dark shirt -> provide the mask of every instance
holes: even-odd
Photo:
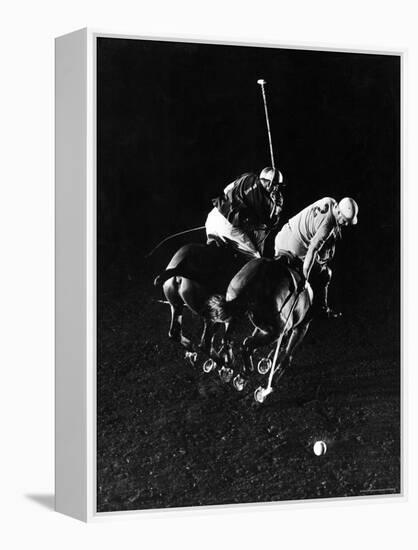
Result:
[[[233,184],[228,186],[223,194],[219,198],[214,199],[213,203],[224,217],[235,227],[256,229],[264,227],[267,228],[272,228],[278,223],[279,215],[282,209],[283,199],[282,194],[278,191],[275,192],[274,197],[264,188],[258,176],[250,173],[246,173],[239,177]]]

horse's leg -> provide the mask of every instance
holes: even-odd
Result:
[[[254,370],[253,362],[252,357],[253,353],[257,348],[272,344],[277,337],[277,331],[270,327],[267,329],[263,330],[259,328],[256,328],[251,336],[246,338],[243,343],[243,347],[242,349],[243,353],[244,365],[244,373],[248,370]]]
[[[204,320],[204,324],[202,333],[199,345],[200,350],[205,353],[209,353],[212,339],[213,338],[214,328],[213,323],[209,320],[205,318]]]
[[[277,332],[272,329],[270,330],[261,330],[260,328],[256,328],[251,336],[245,339],[241,348],[243,362],[241,370],[233,379],[233,385],[238,391],[242,391],[247,383],[246,375],[248,370],[253,371],[254,369],[252,359],[252,354],[254,350],[261,346],[267,345],[273,342],[276,338]]]
[[[292,332],[286,346],[285,355],[285,363],[284,367],[287,369],[291,364],[293,360],[293,356],[296,349],[300,344],[304,338],[307,332],[310,325],[311,320],[309,319],[297,326]]]
[[[200,350],[207,355],[216,362],[220,362],[220,358],[214,347],[214,343],[217,330],[219,329],[220,325],[219,323],[213,323],[212,321],[205,318],[204,321],[204,325],[199,346]]]
[[[221,325],[220,323],[214,323],[213,328],[212,337],[210,343],[210,348],[209,353],[210,357],[217,361],[218,363],[220,360],[220,358],[215,348],[215,340],[216,334],[219,329]]]
[[[222,359],[226,366],[233,366],[235,359],[233,350],[233,346],[232,337],[235,325],[234,321],[232,319],[224,323],[224,333],[221,342],[221,347],[218,354]]]
[[[204,321],[204,326],[199,347],[200,351],[210,357],[203,364],[203,369],[206,374],[213,370],[217,366],[222,368],[222,362],[221,358],[215,349],[214,344],[216,333],[220,325],[219,323],[213,323],[212,321],[205,318]]]
[[[181,326],[182,318],[183,302],[178,294],[178,290],[174,277],[165,282],[163,287],[163,291],[168,302],[169,302],[171,314],[171,318],[168,336],[172,339],[176,341],[180,341]]]
[[[183,303],[195,314],[202,317],[208,295],[206,289],[197,282],[185,277],[177,277],[178,285],[178,293]],[[213,330],[213,324],[204,319],[204,325],[202,334],[198,348],[204,351],[210,348],[209,342],[211,341]],[[196,351],[194,346],[191,341],[182,334],[181,337],[182,344],[189,350]],[[197,355],[195,355],[194,360],[196,359]]]
[[[179,343],[189,351],[194,351],[191,341],[183,335],[182,330],[183,312],[184,302],[179,293],[179,286],[175,278],[171,278],[164,283],[163,288],[164,293],[170,305],[171,313],[171,321],[169,331],[169,338]]]
[[[232,379],[235,360],[232,344],[232,336],[234,325],[233,321],[224,322],[224,333],[221,340],[220,350],[216,351],[214,346],[215,332],[219,327],[219,323],[215,324],[213,336],[211,342],[211,348],[210,355],[215,364],[219,367],[218,372],[219,375],[224,382],[228,382]]]

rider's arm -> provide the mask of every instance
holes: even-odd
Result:
[[[226,186],[223,191],[224,196],[226,196],[234,187],[236,183],[236,181],[233,181]]]
[[[314,264],[317,258],[319,252],[328,238],[329,238],[334,227],[329,223],[324,223],[318,230],[314,236],[311,241],[306,255],[304,260],[303,269],[303,273],[307,281],[309,279],[309,275]]]
[[[303,268],[303,273],[306,280],[308,280],[310,272],[316,260],[319,251],[320,250],[314,247],[310,246],[309,247],[309,248],[304,261]]]
[[[257,225],[261,223],[267,223],[266,216],[266,205],[265,194],[260,184],[258,185],[256,175],[251,178],[248,178],[244,183],[242,190],[242,197],[252,224]]]
[[[255,224],[263,224],[269,227],[275,226],[278,221],[278,217],[282,209],[283,201],[283,197],[279,191],[274,197],[265,191],[260,184],[256,185],[253,185],[246,190],[245,195],[245,201],[251,216]]]

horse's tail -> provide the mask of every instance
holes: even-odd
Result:
[[[227,301],[225,296],[220,294],[215,294],[208,299],[206,303],[206,311],[207,315],[213,322],[217,322],[224,323],[231,320],[231,318],[237,315],[241,311],[240,303],[238,299]]]

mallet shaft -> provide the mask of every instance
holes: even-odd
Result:
[[[264,106],[266,121],[268,135],[270,151],[271,160],[272,168],[275,169],[275,164],[273,150],[271,133],[268,112],[267,103],[264,85],[266,83],[263,79],[259,79],[257,82],[261,87]]]

